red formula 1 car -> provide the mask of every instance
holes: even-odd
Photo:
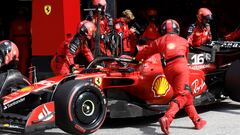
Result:
[[[162,67],[160,61],[160,56],[157,54],[149,58],[151,61],[147,60],[140,64],[125,58],[101,57],[96,59],[78,74],[73,74],[66,76],[56,76],[30,85],[5,96],[1,98],[1,104],[0,127],[1,131],[21,133],[32,132],[52,128],[56,126],[69,133],[74,134],[87,134],[95,132],[103,123],[107,114],[112,118],[131,117],[146,116],[164,112],[173,96],[173,91],[171,87],[164,76]],[[190,78],[191,82],[192,92],[195,96],[195,105],[202,105],[212,103],[221,100],[223,95],[228,96],[233,100],[240,101],[240,93],[238,90],[240,84],[239,80],[240,74],[239,70],[240,64],[240,51],[237,49],[223,49],[227,41],[216,47],[213,44],[208,47],[193,49],[189,55],[191,74]],[[97,65],[104,65],[104,68],[95,68]],[[238,47],[229,44],[228,47]]]

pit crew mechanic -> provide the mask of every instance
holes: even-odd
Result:
[[[188,35],[187,39],[190,45],[195,46],[193,47],[198,47],[209,41],[213,40],[212,39],[211,31],[209,22],[212,20],[212,14],[210,10],[206,8],[200,8],[198,11],[197,15],[197,19],[196,23],[191,25],[188,29]]]
[[[55,75],[64,75],[68,74],[78,68],[74,61],[74,57],[79,53],[81,52],[86,58],[89,63],[94,59],[94,57],[91,51],[88,47],[87,44],[87,40],[92,38],[94,33],[96,30],[96,26],[92,22],[85,20],[81,22],[80,22],[77,33],[72,37],[68,38],[61,44],[52,60],[51,61],[51,68],[53,71]]]
[[[90,21],[92,21],[97,27],[98,13],[101,8],[100,23],[100,47],[101,55],[106,56],[111,56],[112,54],[112,49],[110,45],[108,39],[109,41],[108,35],[113,29],[113,21],[110,15],[106,13],[106,7],[107,5],[106,0],[93,0],[92,3],[95,9],[96,7],[96,9]],[[96,41],[94,42],[92,43],[91,50],[94,50],[95,48]],[[96,55],[100,55],[98,54],[93,54]],[[99,34],[98,32],[97,34]],[[96,38],[94,39],[96,40]]]
[[[145,59],[154,54],[159,53],[163,59],[162,64],[164,68],[164,72],[168,81],[174,90],[174,99],[170,103],[169,108],[163,117],[159,120],[162,130],[165,134],[169,134],[169,128],[172,121],[175,115],[180,109],[184,108],[190,118],[194,124],[196,129],[201,129],[206,125],[206,121],[200,118],[194,106],[193,101],[193,96],[191,93],[191,89],[189,85],[189,72],[187,60],[188,46],[188,42],[183,37],[178,36],[180,32],[180,28],[178,24],[175,20],[169,19],[164,21],[161,27],[161,33],[162,37],[159,38],[152,42],[149,46],[138,52],[136,56],[136,60],[140,60]]]
[[[148,24],[141,38],[146,41],[146,44],[148,44],[154,40],[161,36],[159,32],[158,26],[156,25],[157,23],[157,14],[158,16],[157,10],[153,8],[150,8],[146,10],[146,17],[148,21]]]
[[[135,18],[131,10],[127,9],[122,12],[122,17],[118,18],[114,21],[114,28],[116,31],[121,37],[122,42],[121,46],[119,46],[118,54],[123,55],[127,55],[132,56],[134,52],[135,48],[135,44],[130,40],[135,40],[132,38],[134,38],[136,30],[134,28],[130,28],[129,30],[128,23],[131,21]]]

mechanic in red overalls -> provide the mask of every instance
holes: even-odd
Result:
[[[196,23],[191,25],[188,30],[188,35],[187,39],[190,45],[195,46],[193,47],[198,47],[202,45],[207,42],[212,40],[212,37],[210,28],[210,24],[209,23],[211,19],[212,21],[212,14],[210,10],[206,8],[201,8],[198,10],[197,19]]]
[[[188,48],[188,44],[187,40],[179,36],[180,29],[178,24],[175,20],[169,19],[164,21],[161,27],[161,33],[162,37],[159,38],[154,41],[147,47],[142,50],[137,54],[136,59],[139,60],[145,59],[153,54],[160,53],[163,59],[162,62],[164,72],[168,81],[173,88],[174,92],[174,99],[170,103],[170,105],[164,116],[159,120],[162,130],[165,134],[169,134],[169,128],[172,121],[175,115],[180,109],[184,108],[190,118],[194,124],[196,129],[200,129],[204,127],[206,123],[206,121],[200,118],[197,112],[193,103],[193,96],[191,92],[191,89],[189,85],[189,71],[187,59]]]
[[[31,59],[31,40],[30,25],[30,21],[27,20],[25,14],[25,12],[23,8],[19,8],[17,12],[17,14],[16,19],[11,22],[10,27],[10,35],[9,39],[16,43],[20,53],[18,67],[22,74],[26,76],[28,76],[28,68],[30,67]]]
[[[19,51],[16,45],[12,42],[8,40],[2,40],[4,41],[0,41],[0,72],[5,72],[9,69],[16,69],[17,67],[17,63],[19,60]]]
[[[106,4],[107,6],[106,0],[93,0],[92,2],[94,7],[96,7],[96,8],[100,6],[102,7],[100,22],[100,50],[103,56],[111,56],[112,54],[111,50],[111,46],[109,44],[108,39],[109,41],[108,35],[110,32],[113,26],[113,24],[112,19],[110,15],[106,13]],[[93,24],[94,22],[97,27],[97,20],[98,16],[97,14],[97,10],[96,10],[93,16]],[[92,49],[94,49],[95,45],[95,43],[92,44]]]
[[[232,41],[235,40],[240,39],[240,27],[239,25],[238,29],[237,29],[234,31],[228,34],[223,38],[226,40]]]
[[[136,44],[133,44],[132,40],[134,40],[135,32],[136,30],[134,28],[130,28],[129,30],[128,23],[131,21],[135,18],[131,10],[126,9],[128,10],[124,10],[122,13],[123,16],[119,18],[117,18],[114,22],[114,28],[118,34],[121,38],[121,43],[119,47],[119,51],[118,54],[123,55],[127,55],[132,56],[135,50]]]
[[[147,42],[145,43],[148,44],[152,41],[158,38],[159,36],[160,38],[160,33],[159,33],[157,25],[156,27],[156,23],[157,11],[155,9],[149,9],[146,11],[147,15],[148,23],[149,23],[144,32],[142,36],[142,39]]]
[[[94,58],[91,51],[90,50],[87,45],[87,40],[92,38],[94,33],[96,30],[96,25],[89,21],[84,20],[86,21],[83,21],[79,24],[78,31],[73,37],[70,37],[64,41],[64,42],[58,49],[55,55],[51,61],[51,67],[55,75],[64,75],[69,74],[69,73],[74,71],[75,68],[77,68],[77,66],[74,62],[74,58],[77,54],[81,52],[87,59],[88,62],[91,62]]]

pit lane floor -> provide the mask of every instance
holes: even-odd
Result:
[[[240,134],[240,103],[235,102],[228,99],[216,104],[196,108],[199,112],[201,117],[207,120],[207,125],[201,130],[195,130],[192,123],[184,111],[179,112],[171,125],[170,131],[171,135],[235,135]],[[159,116],[154,116],[152,117],[133,118],[129,119],[107,119],[102,127],[91,135],[162,135],[158,121]],[[32,134],[33,135],[70,135],[65,133],[59,129],[55,129],[47,130],[44,132]],[[2,134],[5,135],[11,135],[9,134]]]

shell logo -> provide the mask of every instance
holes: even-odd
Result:
[[[154,93],[154,95],[158,97],[161,96],[165,96],[169,90],[170,89],[170,85],[166,79],[165,76],[161,75],[160,75],[156,77],[153,83],[153,85],[152,89]]]

